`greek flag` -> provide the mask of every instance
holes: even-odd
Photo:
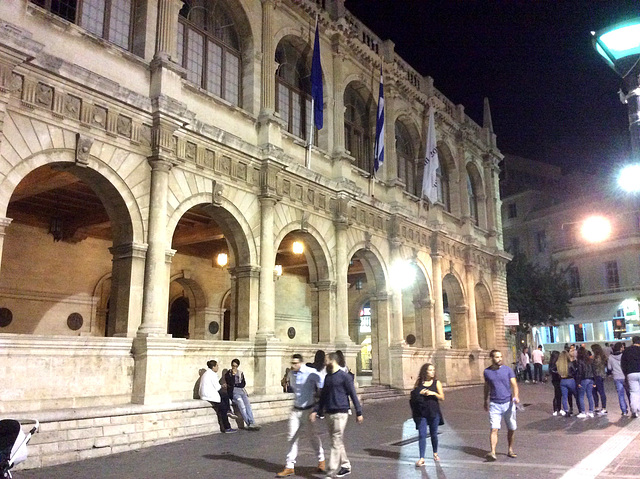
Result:
[[[316,25],[314,45],[312,60],[311,75],[311,90],[313,103],[314,124],[318,130],[323,129],[323,92],[322,71],[320,53],[319,32],[317,20]]]
[[[425,160],[424,161],[424,167],[422,189],[422,195],[426,197],[433,205],[438,199],[438,184],[437,171],[439,167],[439,162],[435,129],[434,108],[431,106],[429,113]]]
[[[384,160],[384,103],[383,82],[382,67],[381,65],[380,74],[379,99],[378,103],[376,125],[376,133],[374,151],[374,171],[377,172]]]

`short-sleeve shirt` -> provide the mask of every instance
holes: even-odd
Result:
[[[490,400],[491,402],[500,404],[510,402],[512,397],[510,380],[515,377],[513,370],[509,367],[505,365],[501,365],[498,369],[486,368],[484,371],[485,382],[489,383],[490,389]]]

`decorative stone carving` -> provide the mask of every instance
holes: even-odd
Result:
[[[215,163],[215,152],[210,150],[206,150],[205,152],[204,161],[204,165],[203,165],[205,168],[214,169]]]
[[[309,223],[308,222],[310,214],[308,211],[304,211],[301,218],[300,223],[300,230],[307,232]]]
[[[238,163],[237,168],[237,176],[238,178],[244,180],[242,181],[246,181],[247,177],[247,165],[244,163]]]
[[[82,102],[80,98],[70,95],[66,95],[63,104],[63,115],[78,120],[80,116]]]
[[[120,135],[131,139],[132,125],[132,120],[125,116],[119,114],[117,121],[116,130],[119,136]]]
[[[49,109],[52,107],[53,99],[53,88],[49,86],[42,83],[38,83],[36,87],[35,94],[35,104]]]
[[[94,139],[83,135],[77,132],[76,137],[76,163],[82,166],[88,165],[89,155],[90,157],[90,152]]]
[[[185,152],[185,156],[186,160],[190,161],[195,163],[196,159],[197,151],[197,146],[196,144],[191,142],[187,142],[186,145]]]
[[[219,161],[219,171],[227,175],[230,175],[231,167],[231,159],[227,156],[222,156]]]
[[[222,202],[223,189],[223,185],[215,180],[212,180],[212,203],[217,206],[221,206]]]
[[[107,110],[106,108],[94,105],[93,114],[91,120],[91,124],[102,128],[106,128]]]
[[[23,87],[24,78],[20,75],[12,72],[11,78],[7,87],[11,94],[17,97],[20,97],[22,93]]]
[[[148,125],[144,124],[140,126],[139,139],[141,145],[144,146],[150,147],[151,145],[151,127]]]
[[[0,309],[0,327],[5,327],[11,324],[13,318],[13,314],[11,310],[7,308],[3,307],[1,308]]]
[[[83,323],[83,318],[81,314],[77,313],[72,313],[68,316],[67,321],[67,325],[72,331],[76,331],[80,329],[82,327]]]

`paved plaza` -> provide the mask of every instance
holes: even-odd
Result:
[[[417,432],[411,419],[408,398],[364,405],[364,424],[358,426],[352,416],[347,427],[346,438],[347,451],[353,467],[351,478],[427,478],[438,479],[485,478],[640,479],[640,420],[621,417],[612,381],[607,379],[608,415],[591,419],[552,417],[551,412],[552,384],[521,384],[521,399],[526,408],[518,414],[518,429],[515,448],[519,457],[512,459],[506,456],[506,430],[500,433],[497,462],[488,462],[484,459],[488,446],[488,418],[482,407],[482,386],[476,386],[445,391],[446,399],[443,408],[446,424],[440,428],[439,465],[428,459],[426,467],[416,470],[414,463],[418,456]],[[282,469],[287,450],[285,421],[265,425],[259,432],[241,431],[231,435],[218,434],[195,438],[151,448],[35,470],[17,471],[14,479],[146,479],[209,478],[214,479],[269,478]],[[324,476],[315,471],[315,460],[307,441],[303,440],[294,477],[319,478]],[[322,435],[325,448],[330,444],[326,433]],[[432,457],[428,440],[427,457]]]

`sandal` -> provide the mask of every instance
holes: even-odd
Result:
[[[417,468],[421,467],[425,465],[425,461],[424,458],[420,458],[415,464],[416,469]]]
[[[492,462],[497,460],[497,459],[496,455],[490,452],[491,453],[487,453],[485,457],[487,460]]]
[[[439,461],[440,459],[437,453],[433,453],[433,457],[434,461]]]
[[[506,455],[510,458],[517,458],[517,454],[513,452],[510,452]]]

